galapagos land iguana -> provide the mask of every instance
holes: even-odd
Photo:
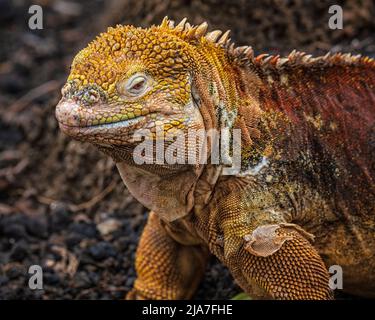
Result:
[[[119,25],[101,34],[74,58],[69,76],[56,111],[60,129],[72,138],[93,144],[114,159],[125,185],[137,200],[151,210],[136,253],[137,278],[133,290],[126,295],[130,299],[187,299],[192,297],[204,272],[209,255],[213,254],[228,267],[236,281],[253,298],[293,299],[332,299],[327,268],[336,264],[343,269],[343,290],[361,296],[375,296],[375,145],[375,62],[371,58],[344,54],[328,54],[323,57],[314,57],[295,51],[284,57],[262,54],[255,57],[251,47],[235,47],[227,34],[217,30],[207,33],[207,23],[192,27],[185,19],[176,25],[166,17],[161,24],[146,29]],[[152,133],[151,138],[157,140],[156,132],[186,132],[192,129],[241,129],[241,168],[237,174],[223,175],[224,163],[184,164],[137,164],[132,155],[139,142],[133,135],[138,129],[147,129]],[[187,145],[186,153],[193,152]]]

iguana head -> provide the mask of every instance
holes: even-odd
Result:
[[[62,98],[56,109],[56,114],[61,130],[68,135],[76,139],[93,143],[112,150],[133,144],[133,133],[139,129],[147,129],[154,133],[158,128],[167,132],[177,129],[183,130],[204,128],[211,119],[203,114],[199,104],[203,99],[197,88],[205,77],[215,78],[209,75],[218,63],[225,60],[225,52],[223,46],[228,44],[228,32],[220,38],[221,32],[216,31],[206,34],[207,23],[192,27],[184,20],[175,27],[166,17],[160,26],[153,26],[146,29],[120,25],[101,34],[85,48],[77,54],[73,61],[67,82],[62,90]],[[218,86],[223,87],[222,83],[213,85],[213,81],[202,90],[211,91],[212,100],[218,100],[219,91]],[[227,76],[221,78],[218,74],[217,79],[230,81]],[[206,114],[213,115],[216,111],[212,110]],[[209,106],[203,106],[207,110]]]

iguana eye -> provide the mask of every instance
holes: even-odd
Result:
[[[137,97],[141,95],[145,92],[148,87],[149,82],[147,76],[143,74],[136,74],[131,77],[124,83],[118,86],[118,90],[120,94],[133,97]]]

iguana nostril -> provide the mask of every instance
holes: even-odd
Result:
[[[89,88],[85,90],[81,97],[81,98],[83,102],[90,105],[95,103],[99,101],[100,99],[100,94],[96,89],[92,88]]]

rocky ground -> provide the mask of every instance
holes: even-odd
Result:
[[[60,97],[60,88],[66,78],[72,58],[95,34],[116,23],[134,24],[144,26],[160,22],[165,15],[177,20],[188,17],[190,22],[197,23],[207,20],[212,28],[231,29],[238,45],[251,44],[257,53],[266,52],[285,54],[294,49],[320,54],[332,50],[375,55],[375,6],[373,1],[253,1],[210,0],[206,1],[135,0],[123,1],[52,1],[0,0],[0,299],[121,299],[132,285],[135,275],[133,264],[136,246],[148,212],[131,197],[122,184],[112,162],[88,145],[74,142],[60,134],[54,116],[54,108]],[[228,299],[240,291],[226,269],[213,258],[195,299]],[[27,28],[28,8],[33,3],[41,4],[44,11],[44,30],[33,31]],[[344,5],[344,30],[328,30],[328,6],[333,3]],[[44,272],[44,290],[31,291],[27,285],[28,280],[27,269],[34,264],[42,265]]]

